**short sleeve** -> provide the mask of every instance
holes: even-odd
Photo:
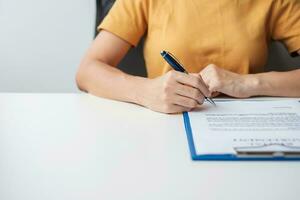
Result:
[[[145,33],[147,28],[148,10],[148,0],[117,0],[113,6],[98,28],[98,32],[102,29],[110,32],[114,34],[128,42],[134,46],[136,46],[141,38]]]
[[[272,38],[272,39],[276,40],[281,41],[285,44],[290,53],[297,52],[300,48],[300,0],[275,0],[274,10],[272,16],[271,15],[272,21],[271,25],[272,24],[273,26],[271,30]]]

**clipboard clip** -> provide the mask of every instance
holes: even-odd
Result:
[[[237,157],[244,158],[258,157],[267,158],[274,158],[278,157],[291,158],[295,158],[300,157],[300,147],[298,146],[293,146],[287,145],[283,143],[269,143],[271,144],[267,144],[256,146],[252,146],[234,147],[234,151],[236,152]]]

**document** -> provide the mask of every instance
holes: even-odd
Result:
[[[207,103],[203,105],[197,110],[189,113],[190,121],[193,134],[195,148],[197,154],[235,154],[238,148],[251,149],[262,147],[267,150],[279,151],[282,149],[285,151],[293,151],[300,146],[300,104],[299,100],[243,100],[231,100],[229,101],[216,101],[217,106],[215,107]]]

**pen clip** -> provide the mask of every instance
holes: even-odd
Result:
[[[183,65],[172,53],[167,51],[167,55],[168,54],[179,64],[182,69],[184,73],[188,74],[188,73],[183,66]]]

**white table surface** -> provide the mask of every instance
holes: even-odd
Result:
[[[84,94],[5,94],[0,94],[0,200],[84,200],[104,199],[153,200],[159,199],[182,200],[253,200],[257,199],[266,200],[296,200],[300,199],[300,162],[195,162],[191,161],[181,115],[167,115],[153,112],[135,105],[107,100]]]

